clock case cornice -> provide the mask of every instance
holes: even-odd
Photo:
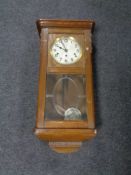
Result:
[[[90,29],[91,31],[92,32],[93,32],[95,24],[96,23],[92,20],[72,20],[60,19],[62,20],[54,19],[40,19],[36,21],[37,29],[38,29],[39,35],[39,37],[42,29],[43,28],[57,28],[55,27],[64,28],[71,28]]]

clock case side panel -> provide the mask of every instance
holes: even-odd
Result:
[[[86,48],[86,55],[87,56],[86,63],[85,71],[86,79],[86,97],[87,95],[86,101],[87,109],[87,113],[89,117],[88,118],[88,128],[93,129],[95,128],[95,109],[94,98],[94,94],[93,77],[93,66],[92,59],[93,61],[92,52],[92,32],[89,30],[85,30],[85,42],[87,45],[88,46],[85,46],[89,48],[89,52]]]
[[[47,56],[48,40],[48,30],[47,28],[43,28],[41,31],[40,44],[40,60],[39,77],[38,93],[37,106],[36,123],[36,128],[44,128],[44,118],[45,104],[46,88],[46,80],[47,64]]]

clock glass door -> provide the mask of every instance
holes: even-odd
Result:
[[[77,75],[65,74],[61,75],[47,74],[47,78],[46,83],[47,83],[46,88],[46,99],[45,116],[45,120],[56,120],[54,121],[61,120],[65,120],[63,121],[72,120],[87,120],[86,102],[86,98],[85,89],[86,83],[85,76],[83,75]]]

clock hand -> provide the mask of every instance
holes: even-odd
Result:
[[[62,40],[63,39],[60,40],[62,45],[63,45],[63,46],[66,53],[68,51],[65,46],[65,45]]]
[[[65,51],[65,49],[57,45],[56,47],[57,47]]]

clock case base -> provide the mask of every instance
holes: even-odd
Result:
[[[50,148],[56,152],[61,153],[69,153],[73,152],[78,151],[80,147],[82,144],[81,142],[92,138],[96,136],[96,129],[41,129],[35,128],[34,132],[37,137],[41,140],[48,141],[49,143]]]
[[[77,152],[80,148],[82,144],[82,142],[49,142],[49,147],[54,151],[58,153],[68,153]]]

